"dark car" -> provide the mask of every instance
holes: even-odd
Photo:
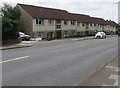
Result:
[[[116,33],[119,35],[117,36],[120,36],[120,32]]]

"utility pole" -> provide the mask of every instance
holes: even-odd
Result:
[[[120,32],[120,0],[118,3],[118,24],[119,24],[118,28],[118,32]]]
[[[118,3],[118,22],[120,25],[120,0]]]

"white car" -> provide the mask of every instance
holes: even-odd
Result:
[[[26,33],[20,32],[19,31],[19,35],[22,39],[23,40],[29,41],[30,37],[31,36],[24,34]]]
[[[106,34],[103,32],[98,32],[95,36],[96,39],[101,39],[106,38]]]
[[[41,38],[31,38],[30,41],[41,41],[43,39]]]

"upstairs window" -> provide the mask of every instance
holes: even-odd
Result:
[[[79,23],[78,21],[77,26],[80,26],[80,22]]]
[[[82,22],[82,26],[85,26],[84,22],[83,24]]]
[[[57,29],[61,29],[61,25],[57,25],[56,27]]]
[[[66,20],[64,20],[64,25],[68,25],[68,21]]]
[[[102,27],[102,25],[98,25],[98,27]]]
[[[75,21],[71,21],[71,25],[75,25]]]
[[[48,24],[50,25],[54,25],[54,20],[50,19],[52,20],[48,20]]]
[[[92,26],[92,23],[89,25]]]
[[[57,25],[58,24],[61,24],[61,20],[56,20]]]
[[[36,24],[39,24],[39,20],[37,18],[36,20]]]
[[[103,25],[100,25],[100,27],[103,27]]]
[[[89,23],[86,23],[86,26],[89,26]]]
[[[96,26],[96,24],[93,25]]]
[[[44,25],[44,23],[43,19],[36,19],[36,24],[40,25]]]

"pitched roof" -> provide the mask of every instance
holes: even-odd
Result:
[[[88,15],[81,14],[69,13],[68,11],[64,10],[49,8],[42,7],[30,5],[21,4],[17,4],[24,9],[28,14],[34,18],[42,18],[55,19],[59,19],[72,20],[76,20],[80,22],[91,23],[95,23],[99,24],[108,25],[117,26],[118,24],[114,23],[116,22],[110,21],[105,21],[104,19],[100,18],[91,17]]]
[[[68,19],[68,15],[69,13],[67,11],[63,10],[49,8],[41,7],[31,5],[17,4],[20,6],[30,15],[34,18],[49,18],[53,19],[51,18],[60,19]]]

